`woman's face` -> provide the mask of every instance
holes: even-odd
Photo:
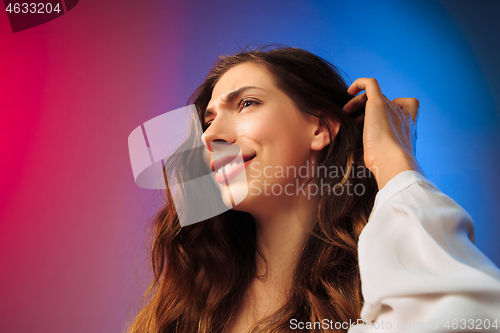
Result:
[[[232,207],[231,199],[243,193],[244,200],[237,204],[235,209],[252,213],[258,210],[275,209],[281,204],[285,204],[297,194],[297,178],[306,174],[304,169],[307,165],[311,166],[318,152],[316,148],[319,120],[300,111],[289,97],[276,86],[273,75],[262,66],[250,61],[233,67],[224,74],[215,86],[205,114],[205,123],[210,125],[203,134],[203,141],[211,147],[210,159],[212,170],[216,171],[232,159],[227,156],[236,156],[234,148],[240,147],[245,163],[230,167],[221,172],[215,174],[215,179],[219,184],[224,202],[228,207]],[[225,141],[234,145],[224,145]],[[298,171],[302,165],[302,174]]]

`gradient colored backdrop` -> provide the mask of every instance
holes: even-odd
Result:
[[[417,97],[421,102],[417,155],[428,178],[465,208],[475,220],[477,246],[499,266],[500,262],[499,184],[500,69],[499,65],[500,7],[497,1],[347,1],[198,1],[82,0],[71,12],[41,26],[13,34],[1,5],[0,18],[0,332],[19,333],[47,332],[102,333],[121,332],[126,322],[138,309],[137,303],[147,283],[146,224],[157,207],[158,197],[154,192],[135,187],[128,155],[127,136],[136,126],[158,115],[185,105],[189,96],[201,82],[216,57],[249,45],[280,43],[305,48],[330,60],[348,74],[351,81],[361,76],[377,78],[388,98]]]

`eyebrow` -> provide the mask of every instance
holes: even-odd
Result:
[[[265,89],[259,87],[253,86],[245,86],[228,93],[224,97],[220,98],[227,104],[231,103],[233,100],[245,91],[249,89],[257,89],[266,91],[265,90]],[[206,109],[204,113],[204,118],[209,117],[207,116],[211,115],[215,113],[209,109]]]

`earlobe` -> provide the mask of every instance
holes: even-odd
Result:
[[[314,133],[313,139],[311,143],[311,149],[317,151],[321,150],[329,144],[330,144],[331,140],[335,138],[340,128],[340,124],[334,120],[328,120],[333,132],[331,137],[328,128],[324,122],[317,118],[317,126]]]

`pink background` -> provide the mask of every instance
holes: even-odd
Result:
[[[260,1],[251,6],[247,3],[219,2],[82,0],[73,10],[59,18],[40,26],[13,35],[5,12],[0,12],[0,189],[0,332],[18,333],[31,332],[121,332],[125,322],[137,309],[137,304],[148,280],[145,228],[157,205],[157,193],[139,188],[134,183],[128,154],[127,137],[134,128],[153,117],[185,105],[190,94],[201,82],[217,55],[233,52],[249,44],[280,43],[304,47],[334,62],[353,79],[360,76],[377,76],[387,96],[417,96],[424,107],[419,120],[418,156],[430,179],[467,209],[475,220],[478,246],[498,264],[500,260],[498,214],[498,134],[499,116],[498,51],[492,40],[498,40],[498,29],[488,17],[468,15],[475,10],[447,2],[416,1],[412,2],[382,1],[376,5],[367,2],[349,6],[341,2],[299,2]],[[498,6],[483,7],[479,14],[486,15]]]

